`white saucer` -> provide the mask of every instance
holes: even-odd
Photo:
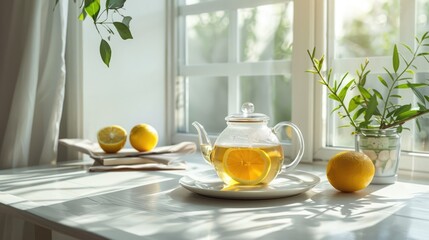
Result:
[[[209,170],[197,173],[196,173],[191,176],[182,177],[179,182],[182,186],[192,192],[210,197],[232,199],[267,199],[287,197],[296,195],[308,191],[320,182],[320,178],[319,177],[309,173],[301,171],[294,171],[286,173],[280,173],[275,180],[272,181],[269,185],[253,186],[235,186],[232,188],[226,189],[224,184],[213,170]]]

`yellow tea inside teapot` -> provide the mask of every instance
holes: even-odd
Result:
[[[304,152],[304,140],[301,132],[295,124],[285,121],[277,123],[273,128],[268,127],[268,123],[269,117],[264,114],[258,113],[254,113],[254,105],[251,103],[244,103],[241,109],[243,113],[232,114],[226,117],[227,127],[220,133],[215,142],[214,147],[211,143],[209,136],[202,125],[196,121],[191,124],[197,129],[201,153],[206,161],[214,167],[218,175],[227,186],[237,186],[241,185],[252,186],[260,184],[269,184],[282,171],[286,172],[293,170],[300,161]],[[290,163],[283,165],[284,154],[278,134],[287,127],[293,129],[298,138],[299,150],[295,157]]]
[[[244,147],[234,146],[217,146],[215,145],[210,155],[211,164],[212,162],[218,175],[227,185],[239,184],[252,185],[261,184],[267,184],[273,180],[281,170],[284,157],[282,148],[280,145]]]

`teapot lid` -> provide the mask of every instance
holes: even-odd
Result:
[[[254,104],[249,102],[243,103],[243,104],[241,108],[242,113],[238,113],[229,115],[224,119],[228,122],[260,122],[267,121],[270,119],[267,115],[260,113],[253,113],[254,111]]]

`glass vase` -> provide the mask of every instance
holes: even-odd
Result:
[[[355,150],[365,154],[373,161],[375,168],[375,174],[371,184],[391,184],[396,182],[400,155],[400,141],[401,137],[399,133],[397,133],[396,129],[386,129],[382,130],[378,129],[364,129],[356,135],[355,142]]]

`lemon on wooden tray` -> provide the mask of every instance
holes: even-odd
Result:
[[[225,153],[223,160],[223,166],[226,174],[234,180],[239,183],[249,185],[253,185],[258,184],[264,180],[268,173],[271,167],[271,161],[269,156],[263,151],[259,149],[252,149],[230,148]]]
[[[326,171],[327,177],[331,185],[338,190],[344,192],[353,192],[361,190],[367,187],[370,183],[374,175],[375,171],[374,165],[369,157],[364,154],[360,152],[350,151],[345,151],[337,154],[330,159],[327,166]]]
[[[129,138],[130,142],[130,143],[137,151],[142,152],[149,151],[155,148],[158,142],[158,134],[155,128],[148,124],[139,124],[135,126],[131,130]]]
[[[101,148],[107,153],[115,153],[117,152],[124,147],[127,137],[127,131],[120,126],[116,125],[110,125],[112,126],[107,126],[99,130],[97,136],[98,142]]]

